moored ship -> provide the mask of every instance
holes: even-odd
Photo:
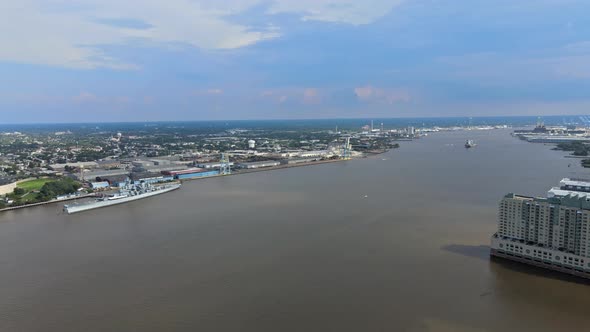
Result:
[[[109,196],[97,198],[95,201],[81,204],[72,204],[64,205],[64,211],[69,214],[90,210],[133,201],[161,194],[178,189],[181,185],[178,183],[173,183],[158,185],[154,185],[147,183],[142,183],[136,184],[127,182],[117,193]]]

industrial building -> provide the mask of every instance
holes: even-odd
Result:
[[[181,170],[186,168],[186,163],[181,162],[177,161],[173,161],[166,159],[154,159],[152,160],[137,160],[132,162],[134,172],[146,172],[159,173],[163,171],[168,171]]]
[[[72,174],[80,180],[93,180],[97,178],[107,178],[117,176],[129,176],[129,171],[122,169],[115,169],[113,170],[99,170],[87,171],[74,173]]]
[[[248,162],[236,164],[238,168],[249,169],[253,169],[278,166],[282,163],[278,161],[269,160],[271,161]]]
[[[200,168],[191,168],[193,169],[188,169],[176,171],[167,171],[161,172],[165,175],[167,175],[179,180],[191,179],[211,176],[215,176],[220,174],[219,170],[208,170]]]
[[[147,183],[152,184],[166,182],[175,180],[173,176],[157,176],[155,177],[140,178],[135,181],[137,181],[141,183]]]
[[[293,158],[291,159],[285,159],[280,161],[281,164],[290,165],[304,163],[316,161],[320,160],[322,158]]]
[[[590,180],[574,180],[565,178],[561,181],[559,187],[555,187],[548,191],[546,198],[536,198],[512,194],[507,195],[500,201],[498,219],[498,232],[492,236],[491,256],[500,257],[583,277],[590,278]]]
[[[137,161],[133,161],[132,164],[135,167],[147,167],[154,166],[154,164],[152,161],[146,160],[135,160]]]
[[[199,163],[198,162],[195,166],[200,168],[209,169],[220,169],[223,165],[224,163],[220,161],[220,162]],[[232,162],[228,162],[229,166],[231,167],[235,164]]]
[[[117,168],[121,168],[124,166],[119,160],[111,159],[107,159],[105,160],[100,160],[96,162],[98,166],[98,168],[109,169]]]
[[[96,162],[92,161],[93,162],[74,162],[58,164],[53,164],[49,165],[49,168],[56,171],[63,171],[66,167],[83,168],[88,169],[92,168],[96,168],[100,165]]]
[[[99,182],[91,182],[90,185],[93,190],[104,189],[108,188],[110,187],[110,183],[107,181],[101,181]]]

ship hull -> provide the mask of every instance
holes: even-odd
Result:
[[[131,196],[114,200],[108,200],[79,205],[65,206],[64,207],[65,212],[69,214],[77,213],[94,209],[106,207],[130,202],[158,195],[172,191],[180,188],[180,184],[172,186],[134,196]]]

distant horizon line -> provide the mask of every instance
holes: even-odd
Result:
[[[494,118],[538,118],[571,117],[590,116],[589,114],[561,115],[557,114],[555,115],[545,115],[541,116],[531,115],[507,115],[485,116],[429,116],[407,117],[361,117],[339,118],[301,118],[279,119],[227,119],[191,120],[157,120],[135,121],[91,121],[69,122],[28,122],[0,123],[0,126],[11,125],[65,125],[88,124],[126,124],[149,123],[173,123],[218,122],[234,122],[257,121],[276,122],[285,121],[289,122],[294,121],[310,121],[333,120],[383,120],[406,119],[471,119]]]

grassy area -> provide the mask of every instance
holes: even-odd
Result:
[[[55,181],[55,179],[43,178],[45,179],[36,179],[23,182],[18,184],[17,187],[23,189],[27,192],[33,191],[37,191],[41,189],[45,183],[53,181]]]
[[[44,178],[40,179],[29,180],[18,184],[14,192],[7,195],[10,199],[14,200],[13,206],[24,205],[22,204],[33,203],[48,201],[55,198],[57,196],[65,194],[74,193],[80,186],[80,184],[68,178]]]

